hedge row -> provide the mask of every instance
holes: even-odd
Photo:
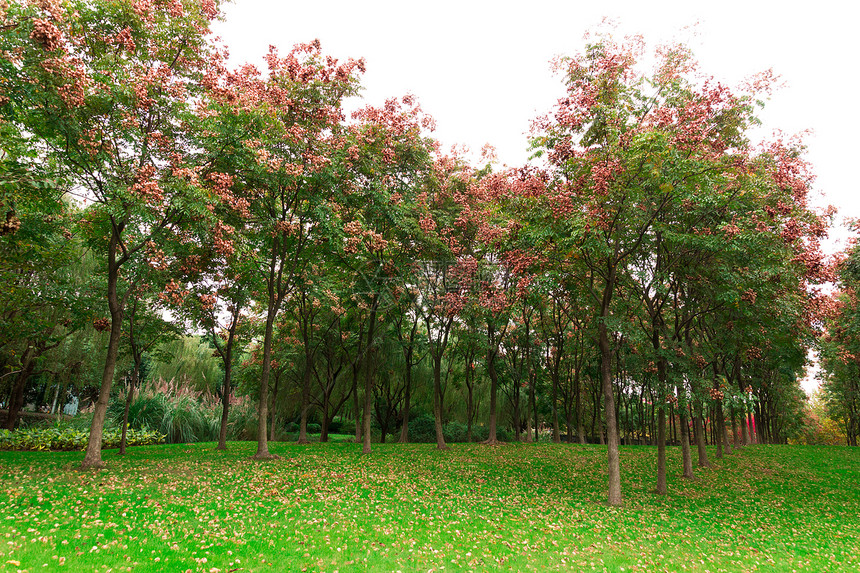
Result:
[[[0,450],[59,451],[85,450],[89,439],[89,431],[66,427],[53,427],[51,428],[38,428],[20,429],[13,432],[6,430],[0,431]],[[127,433],[127,446],[160,444],[164,441],[165,436],[155,431],[145,430],[137,430],[130,428]],[[118,448],[121,440],[121,429],[114,428],[105,430],[102,443],[102,449]]]

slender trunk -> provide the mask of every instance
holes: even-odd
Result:
[[[584,431],[584,424],[581,400],[581,377],[578,370],[575,375],[575,390],[576,394],[575,398],[576,408],[577,426],[578,440],[581,445],[586,443]]]
[[[378,299],[378,295],[374,294],[370,307],[370,312],[368,318],[368,330],[366,342],[367,353],[365,359],[365,385],[364,389],[365,393],[362,419],[363,425],[362,429],[363,437],[363,444],[362,453],[367,454],[371,453],[371,421],[373,398],[373,375],[375,347],[374,342],[374,335],[375,335]]]
[[[696,414],[693,419],[695,430],[698,452],[698,467],[710,467],[707,457],[705,442],[705,432],[702,423],[702,410],[701,406],[697,404],[696,410]]]
[[[122,424],[122,431],[120,445],[118,455],[125,455],[127,444],[127,436],[128,422],[130,407],[133,401],[134,391],[138,381],[140,366],[140,361],[136,357],[131,377],[128,385]]]
[[[513,418],[515,439],[516,443],[521,441],[521,429],[520,410],[519,381],[515,379],[514,384],[516,384],[514,391]]]
[[[101,456],[102,442],[105,418],[116,366],[118,351],[122,330],[124,305],[125,299],[119,299],[117,288],[119,267],[116,261],[117,250],[119,241],[118,231],[114,230],[110,240],[108,258],[108,304],[111,317],[111,330],[99,394],[95,405],[88,443],[85,455],[81,465],[81,469],[100,468],[103,464]]]
[[[724,444],[725,453],[729,456],[732,452],[732,446],[729,439],[727,426],[723,409],[723,403],[721,399],[717,404],[718,412],[718,416],[719,424],[721,428],[721,439],[723,440]]]
[[[232,348],[226,349],[226,357],[224,361],[225,371],[224,380],[222,386],[222,411],[217,450],[226,450],[226,442],[229,417],[230,399],[232,380],[232,365],[231,354]]]
[[[437,445],[437,449],[443,450],[447,448],[444,438],[442,420],[442,399],[441,376],[441,370],[442,354],[440,349],[433,356],[434,363],[433,366],[434,390],[433,402],[434,410],[434,421]]]
[[[58,383],[55,387],[54,398],[53,396],[52,404],[50,410],[50,414],[55,415],[57,406],[59,394],[61,390],[62,383]]]
[[[275,442],[275,433],[277,413],[276,401],[279,388],[279,384],[281,376],[276,374],[275,379],[275,384],[273,390],[271,404],[270,436],[269,441]]]
[[[657,446],[658,450],[656,494],[666,495],[667,491],[666,460],[666,410],[665,399],[661,397],[658,391],[658,397],[652,402],[655,403],[659,399],[661,402],[661,406],[656,408],[657,423]],[[665,359],[661,358],[658,361],[658,377],[659,391],[664,390],[667,386],[667,364]],[[659,346],[659,335],[655,335]]]
[[[14,430],[17,424],[20,413],[23,407],[25,389],[27,380],[29,379],[34,369],[35,363],[32,346],[28,345],[21,360],[22,368],[17,377],[12,389],[9,402],[6,424],[6,429],[10,431]]]
[[[659,407],[656,412],[657,418],[657,443],[658,451],[657,478],[656,493],[664,495],[667,493],[666,460],[666,413],[664,407]]]
[[[679,409],[680,420],[679,421],[680,426],[681,442],[683,469],[683,477],[689,479],[694,479],[690,443],[689,428],[686,407],[682,406]],[[678,393],[680,398],[680,389]]]
[[[466,442],[472,442],[472,433],[473,421],[476,409],[474,405],[473,386],[473,382],[474,380],[472,372],[466,374],[467,398],[466,408],[467,412],[467,429]],[[471,371],[471,362],[467,366]]]
[[[558,410],[558,397],[559,377],[556,364],[553,370],[551,378],[552,378],[552,406],[551,410],[552,414],[552,439],[553,443],[560,443],[560,432]]]
[[[736,417],[736,413],[733,405],[730,409],[732,436],[734,449],[738,449],[740,447],[737,426]]]
[[[719,426],[719,418],[718,409],[719,405],[718,401],[715,401],[711,408],[712,432],[712,441],[716,446],[716,453],[715,457],[720,460],[723,456],[723,442],[721,432]]]
[[[403,416],[401,431],[399,439],[399,443],[408,443],[408,430],[410,409],[412,372],[412,364],[411,362],[412,350],[410,349],[406,356],[406,370],[405,375],[406,379],[405,384]]]
[[[498,443],[497,434],[497,418],[496,414],[497,400],[498,378],[494,360],[488,351],[487,362],[487,369],[491,384],[490,393],[489,433],[486,442],[488,444],[494,444]]]
[[[537,376],[535,373],[532,378],[530,390],[530,397],[532,413],[532,419],[534,426],[534,441],[539,443],[539,423],[536,399],[536,390]]]
[[[310,405],[311,368],[312,354],[309,349],[310,342],[307,336],[305,339],[305,364],[302,381],[302,397],[299,434],[297,441],[300,445],[309,443],[307,428]]]
[[[668,439],[670,444],[675,445],[678,443],[677,436],[677,432],[675,422],[675,415],[673,406],[669,404],[669,435]]]
[[[604,303],[598,328],[599,332],[599,346],[601,357],[601,380],[603,393],[607,432],[608,478],[608,503],[612,506],[621,505],[622,501],[621,493],[620,470],[619,439],[615,405],[614,390],[612,384],[612,356],[606,323],[609,307],[610,286],[608,283],[607,292],[604,296]]]
[[[362,440],[362,433],[361,418],[359,414],[360,410],[360,399],[358,391],[358,386],[359,366],[355,363],[352,368],[353,372],[352,393],[355,431],[355,435],[354,439],[355,443],[360,443]]]
[[[274,303],[270,302],[268,312],[265,330],[260,385],[258,409],[258,424],[257,433],[258,437],[257,450],[253,459],[270,459],[274,456],[269,453],[267,435],[269,378],[271,371],[271,353],[275,313]],[[272,300],[273,294],[270,290],[270,300]]]
[[[497,400],[498,378],[495,366],[495,359],[498,349],[494,349],[495,333],[494,325],[490,319],[487,323],[487,339],[486,366],[488,375],[490,379],[490,384],[489,427],[488,438],[485,443],[493,445],[497,443]]]
[[[329,438],[328,437],[330,420],[329,418],[328,405],[327,400],[323,407],[321,424],[320,443],[327,443]]]

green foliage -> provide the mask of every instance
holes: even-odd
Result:
[[[207,340],[198,336],[185,336],[161,345],[150,366],[149,377],[154,380],[177,380],[199,392],[212,392],[221,385],[224,376],[220,358],[213,356],[213,348]]]
[[[70,424],[63,424],[48,428],[33,427],[14,431],[0,430],[0,450],[57,451],[85,450],[90,432],[76,428]],[[127,433],[127,446],[158,445],[164,441],[165,436],[156,431],[129,429]],[[104,432],[102,442],[102,449],[118,448],[121,440],[121,428],[110,428]]]
[[[802,421],[802,425],[797,436],[788,442],[803,445],[846,445],[845,427],[828,415],[828,408],[821,390],[810,397],[806,405]]]
[[[252,401],[247,399],[243,399],[237,403],[231,405],[228,421],[228,438],[234,440],[255,440],[257,436],[257,424],[258,417],[256,408]]]
[[[443,435],[446,443],[461,443],[467,441],[467,425],[457,421],[449,421],[443,425]]]
[[[409,441],[415,443],[436,443],[436,438],[434,417],[423,413],[409,422]],[[467,442],[467,425],[458,421],[449,421],[443,425],[443,437],[447,443],[462,443]],[[472,429],[472,441],[477,442],[487,440],[489,436],[489,430],[487,426],[481,425],[475,425]],[[513,435],[507,428],[497,427],[497,440],[504,442],[513,441]]]
[[[411,442],[418,443],[435,443],[436,439],[435,430],[435,421],[433,417],[429,415],[420,415],[409,422],[409,438]]]
[[[139,430],[154,430],[164,435],[166,443],[188,443],[217,440],[220,429],[222,406],[214,397],[205,393],[192,391],[176,384],[171,385],[162,381],[145,385],[129,407],[129,427]],[[228,421],[228,438],[232,440],[245,440],[254,439],[256,432],[256,410],[248,399],[242,399],[231,405]],[[121,399],[112,401],[108,411],[109,419],[115,424],[121,424],[125,401]]]

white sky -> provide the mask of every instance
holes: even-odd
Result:
[[[731,86],[757,72],[771,68],[785,81],[762,113],[762,138],[778,128],[789,135],[807,130],[808,156],[817,175],[815,205],[836,205],[841,216],[860,218],[860,191],[853,169],[858,149],[854,139],[860,131],[860,119],[854,109],[860,88],[855,60],[860,54],[859,18],[847,2],[824,1],[791,3],[753,0],[709,2],[683,1],[557,1],[505,2],[478,0],[415,2],[407,0],[316,0],[301,2],[269,0],[237,0],[225,6],[226,21],[214,27],[230,50],[232,63],[260,63],[270,44],[286,53],[293,44],[320,38],[324,52],[340,59],[365,57],[368,69],[363,79],[365,103],[380,105],[388,97],[413,93],[437,123],[436,136],[445,147],[462,143],[477,151],[487,142],[496,147],[501,162],[514,166],[526,162],[526,135],[532,119],[548,110],[562,93],[562,82],[550,72],[549,59],[558,54],[572,54],[584,47],[583,33],[596,28],[605,16],[617,21],[617,34],[642,34],[650,45],[675,39],[689,43],[701,65],[700,70]],[[839,233],[829,251],[844,246],[845,232]]]

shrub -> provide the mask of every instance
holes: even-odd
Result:
[[[472,430],[472,440],[476,442],[481,442],[487,440],[489,436],[489,427],[482,425],[473,425]]]
[[[166,434],[169,443],[181,443],[211,440],[214,438],[208,435],[209,426],[199,404],[189,396],[183,395],[169,401],[160,425],[160,431]]]
[[[145,384],[130,405],[128,423],[130,428],[138,430],[153,430],[165,435],[167,443],[181,443],[216,440],[220,429],[221,406],[216,398],[206,393],[193,391],[175,382],[166,382],[162,381]],[[124,397],[120,396],[109,408],[108,416],[115,425],[121,426],[125,403]]]
[[[319,434],[321,431],[321,425],[316,423],[308,423],[307,426],[307,432],[310,434]]]
[[[451,421],[443,425],[443,435],[446,442],[452,443],[467,442],[467,427],[465,424],[455,421]]]
[[[0,450],[24,450],[37,451],[60,450],[66,451],[79,450],[86,450],[89,438],[89,431],[79,430],[68,424],[59,424],[49,428],[36,428],[22,429],[12,432],[4,429],[0,434]],[[165,436],[155,431],[128,429],[127,434],[127,446],[159,444],[163,442]],[[121,438],[121,430],[117,428],[109,428],[104,431],[102,443],[102,449],[118,448]]]
[[[228,438],[232,440],[242,440],[253,441],[257,439],[257,409],[253,403],[249,400],[244,398],[231,405],[228,424]]]
[[[409,441],[417,443],[433,443],[436,441],[435,428],[435,421],[432,416],[422,415],[417,417],[409,422]]]

